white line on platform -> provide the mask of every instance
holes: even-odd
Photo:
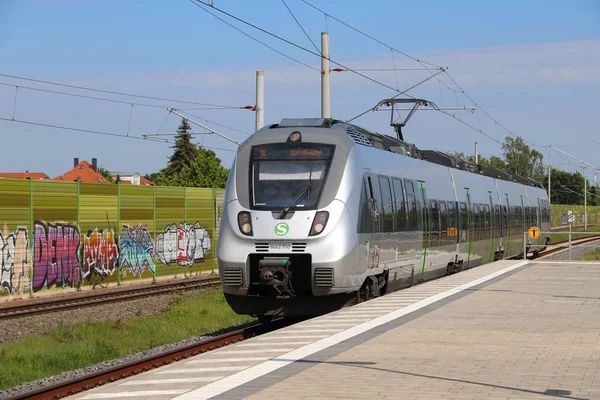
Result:
[[[211,376],[209,377],[198,377],[176,378],[159,379],[145,380],[134,380],[127,382],[122,383],[117,386],[127,386],[150,385],[164,384],[177,383],[183,383],[206,382],[212,382],[223,378],[223,376]]]
[[[206,372],[215,372],[234,371],[238,371],[243,370],[251,366],[249,365],[245,365],[243,366],[235,366],[213,367],[207,367],[193,368],[195,367],[187,368],[178,368],[168,369],[153,373],[156,375],[159,374],[189,373]]]
[[[263,342],[252,342],[250,343],[243,343],[236,346],[237,347],[258,347],[273,346],[274,344],[275,343]],[[275,344],[280,345],[287,346],[291,346],[303,344],[308,344],[314,342],[312,341],[296,341],[292,342],[278,342]]]
[[[216,364],[225,362],[228,363],[237,362],[260,361],[264,361],[270,359],[270,357],[241,357],[239,358],[213,358],[207,359],[191,360],[185,363],[185,365],[192,364]]]
[[[337,315],[328,316],[325,318],[317,320],[320,321],[342,319],[347,319],[352,318],[356,320],[365,320],[371,318],[372,318],[375,313],[371,311],[370,312],[358,314],[353,314],[345,312]]]
[[[87,399],[110,399],[119,398],[134,397],[151,396],[172,395],[185,393],[190,391],[190,389],[173,389],[171,390],[152,390],[144,391],[122,392],[100,393],[89,394],[81,398],[82,400]]]
[[[279,332],[280,335],[295,334],[309,333],[330,332],[335,332],[340,330],[338,329],[304,329],[294,328],[294,330],[293,331],[289,331]]]
[[[259,337],[254,340],[257,340],[263,341],[270,340],[279,340],[300,339],[318,339],[329,336],[327,335],[299,335],[295,336],[289,336],[281,337],[277,336],[269,337]]]
[[[401,309],[363,323],[287,353],[241,372],[232,375],[177,397],[178,400],[194,400],[207,399],[226,392],[237,387],[279,369],[296,361],[304,358],[382,325],[418,310],[470,288],[522,267],[528,264],[528,261],[522,261],[511,266],[489,274],[422,300]]]
[[[242,350],[228,350],[220,351],[219,354],[246,354],[274,352],[282,352],[291,351],[295,349],[296,348],[268,348],[266,349]]]

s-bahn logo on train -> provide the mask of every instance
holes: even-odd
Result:
[[[281,236],[285,236],[289,231],[289,226],[287,223],[281,222],[277,224],[276,224],[274,228],[274,231],[276,235]]]

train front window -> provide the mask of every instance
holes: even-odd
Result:
[[[252,159],[251,170],[253,206],[258,209],[278,210],[293,205],[294,208],[303,209],[315,209],[328,173],[335,146],[307,143],[303,144],[285,144],[254,146],[252,150]]]

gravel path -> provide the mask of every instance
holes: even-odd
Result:
[[[573,261],[577,260],[582,257],[586,254],[595,250],[600,249],[600,240],[584,244],[587,247],[576,246],[571,248],[571,260]],[[542,259],[542,261],[566,261],[570,258],[567,250],[562,252],[553,254],[547,257]]]
[[[88,367],[73,371],[66,372],[59,375],[30,382],[24,384],[7,390],[0,390],[0,399],[6,399],[12,396],[52,385],[65,380],[71,379],[104,369],[112,367],[143,358],[148,356],[175,349],[199,342],[205,339],[252,325],[254,323],[249,323],[232,327],[215,332],[209,335],[189,338],[175,343],[162,346],[117,359],[105,361]]]
[[[65,324],[70,325],[81,322],[129,320],[138,317],[156,314],[168,310],[173,294],[162,294],[146,298],[135,299],[80,308],[54,312],[48,312],[42,315],[25,316],[4,320],[0,325],[0,346],[11,341],[28,335],[41,334],[55,326],[61,321]]]

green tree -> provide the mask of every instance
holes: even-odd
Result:
[[[582,205],[584,204],[584,196],[583,192],[584,188],[584,177],[580,172],[572,173],[563,170],[552,168],[551,171],[551,200],[553,204]],[[547,190],[547,175],[542,182]]]
[[[193,187],[213,187],[224,188],[228,179],[229,170],[221,165],[221,161],[212,150],[200,148],[196,159],[189,165],[184,166],[183,170],[178,174],[173,175],[169,182],[171,185]]]
[[[539,152],[530,148],[521,137],[514,138],[510,137],[506,137],[502,147],[504,154],[504,160],[506,164],[506,172],[534,179],[539,181],[543,180],[544,174],[543,155]]]
[[[115,183],[114,179],[108,170],[107,170],[103,168],[98,168],[98,173],[99,173],[103,176],[111,183]]]
[[[595,206],[596,206],[600,205],[600,198],[596,186],[591,186],[590,182],[588,182],[589,193],[588,194],[588,205]]]
[[[504,161],[500,158],[496,156],[492,156],[489,160],[485,157],[481,156],[479,158],[479,164],[485,167],[490,167],[502,170],[506,170],[506,165]],[[475,164],[475,159],[474,155],[466,155],[461,152],[454,152],[448,154],[456,158],[462,159],[470,163]]]
[[[169,159],[167,167],[169,174],[179,174],[186,166],[190,166],[197,157],[198,155],[198,149],[191,141],[191,127],[186,119],[182,117],[182,121],[177,130],[177,134],[175,137],[175,145],[171,147],[176,150]]]

